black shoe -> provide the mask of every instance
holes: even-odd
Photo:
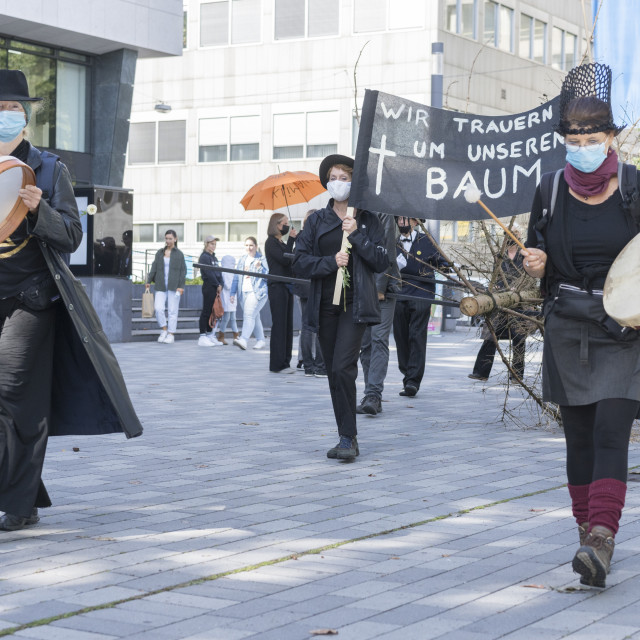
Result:
[[[354,459],[359,453],[356,437],[341,436],[340,441],[337,447],[337,459]]]
[[[363,407],[367,399],[367,395],[363,397],[360,403],[356,407],[356,414],[365,414]]]
[[[311,368],[305,368],[304,371],[304,376],[307,377],[314,377],[315,375],[315,370]]]
[[[399,392],[399,396],[413,397],[417,394],[418,390],[416,386],[410,385],[406,385],[403,390],[404,391]]]
[[[326,378],[328,377],[327,373],[325,369],[316,369],[314,375],[318,378]]]
[[[487,381],[488,379],[489,378],[475,373],[470,373],[472,374],[468,374],[468,378],[475,380],[483,381]]]
[[[303,367],[303,361],[299,360],[297,364],[297,369],[302,369]]]
[[[33,525],[37,524],[40,520],[40,518],[38,514],[38,509],[34,507],[31,514],[26,520],[26,524],[29,525]]]
[[[338,451],[345,437],[341,437],[340,442],[336,446],[331,449],[327,451],[327,457],[331,459],[335,459],[342,456],[338,456]],[[348,438],[347,436],[346,440],[351,440],[355,448],[355,456],[359,456],[359,447],[356,438]]]
[[[360,406],[362,413],[374,416],[381,412],[382,408],[381,405],[381,401],[379,397],[375,395],[367,395],[363,400]]]
[[[0,517],[0,530],[9,531],[14,531],[23,529],[27,524],[27,518],[13,515],[5,513],[4,515]]]

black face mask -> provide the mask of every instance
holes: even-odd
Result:
[[[406,234],[410,232],[411,230],[411,226],[409,225],[400,225],[398,224],[399,231],[404,234]]]
[[[283,225],[280,230],[281,235],[285,235],[289,232],[290,228],[290,226],[288,225]]]

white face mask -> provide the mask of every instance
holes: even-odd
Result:
[[[327,183],[327,189],[329,193],[336,202],[340,202],[348,200],[350,193],[351,186],[351,182],[347,182],[339,180],[334,180]]]

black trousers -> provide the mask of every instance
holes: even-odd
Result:
[[[30,515],[33,507],[47,507],[52,505],[41,478],[47,443],[51,410],[53,355],[56,313],[56,306],[42,311],[34,311],[20,305],[16,298],[0,300],[0,510],[10,514],[25,517]]]
[[[483,341],[483,342],[478,352],[475,364],[472,373],[488,378],[492,368],[497,347],[493,337],[491,337]],[[512,354],[512,360],[511,365],[517,375],[522,379],[524,375],[525,361],[526,336],[521,334],[515,334],[511,336]]]
[[[393,330],[397,351],[398,363],[400,371],[403,375],[403,386],[411,385],[419,389],[424,373],[425,368],[428,328],[431,310],[431,300],[420,301],[414,300],[403,300],[397,299],[395,307],[393,325]]]
[[[356,382],[358,371],[358,360],[363,336],[366,328],[366,324],[353,324],[353,304],[348,304],[345,312],[343,306],[333,305],[320,307],[318,336],[327,372],[332,403],[339,435],[352,437],[357,435],[356,416]]]
[[[203,308],[199,320],[199,330],[201,334],[209,333],[213,330],[209,325],[209,318],[210,318],[217,293],[217,286],[202,286]]]
[[[292,355],[293,333],[293,295],[284,283],[273,282],[268,284],[268,295],[272,320],[270,344],[270,371],[277,372],[289,367]]]
[[[613,398],[586,405],[560,407],[567,450],[567,476],[569,485],[586,485],[596,480],[612,478],[626,483],[628,470],[628,452],[631,428],[640,407],[640,402],[618,398]]]

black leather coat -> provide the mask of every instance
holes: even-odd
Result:
[[[355,323],[372,325],[380,323],[380,314],[375,277],[374,273],[382,273],[389,265],[389,258],[385,245],[384,232],[378,216],[368,211],[357,211],[356,218],[358,228],[348,236],[353,258],[353,318]],[[293,264],[294,271],[299,277],[311,279],[305,322],[305,327],[317,334],[322,288],[322,279],[335,273],[338,269],[334,255],[322,256],[319,250],[319,238],[336,227],[340,222],[332,208],[332,199],[326,208],[318,210],[307,218],[303,229],[296,238],[296,249]]]
[[[56,323],[51,422],[48,435],[87,435],[123,432],[129,437],[141,436],[142,428],[131,402],[120,368],[102,328],[100,321],[81,283],[70,271],[61,254],[73,252],[81,242],[82,230],[70,176],[65,166],[60,164],[60,169],[54,173],[54,185],[46,201],[43,194],[35,220],[30,213],[27,218],[29,233],[37,238],[51,274],[61,296]],[[38,174],[42,161],[38,150],[31,146],[26,163]]]

